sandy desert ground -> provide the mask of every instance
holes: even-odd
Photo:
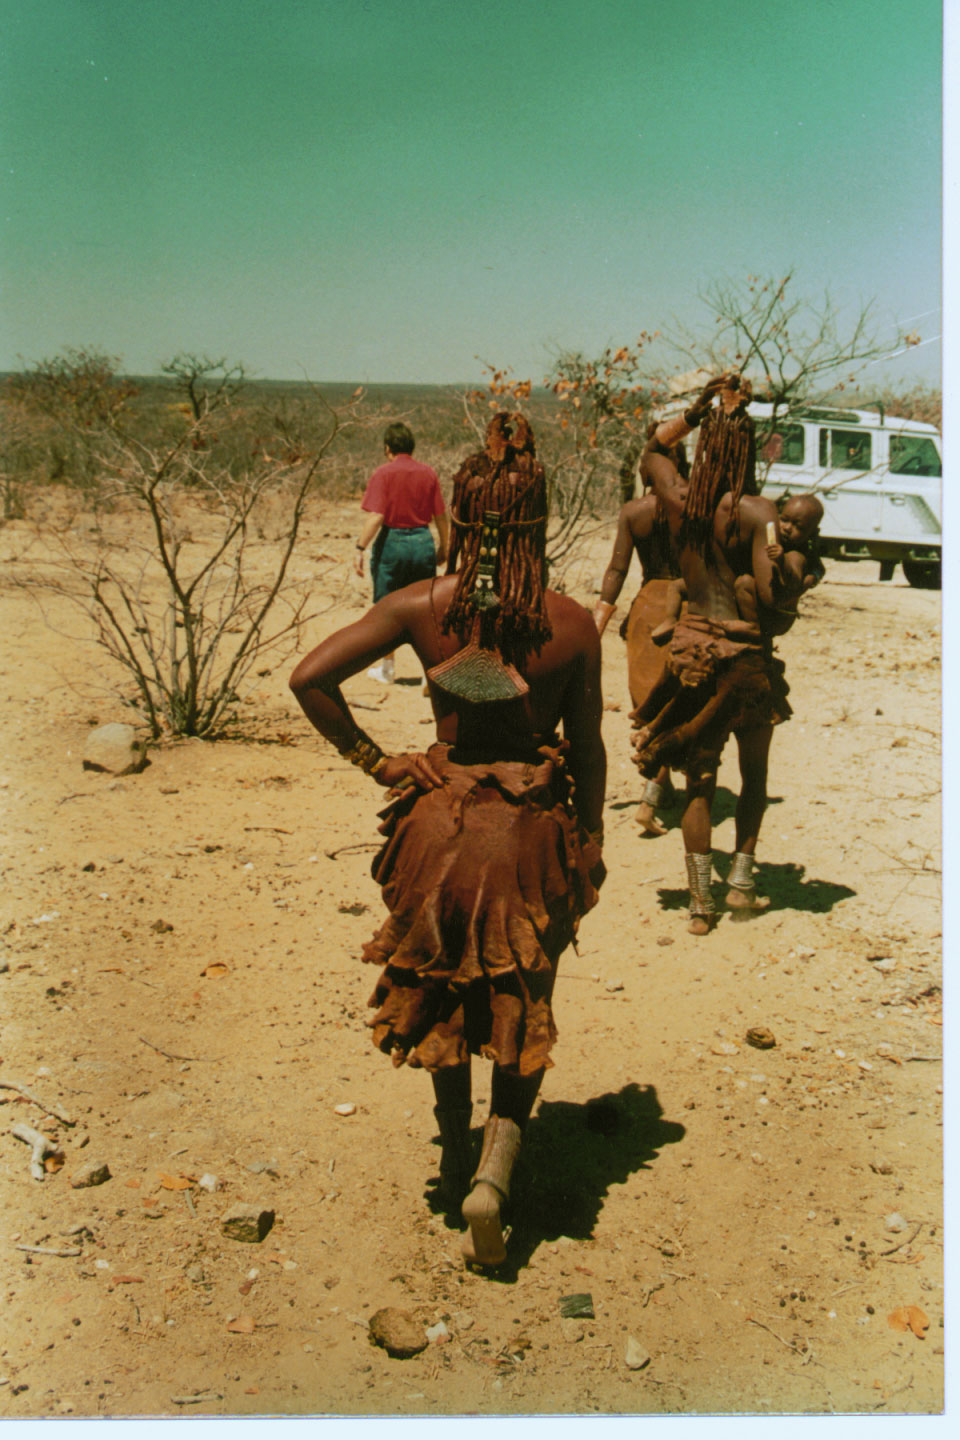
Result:
[[[555,1000],[560,1037],[516,1177],[508,1265],[489,1277],[462,1268],[456,1227],[426,1196],[439,1157],[429,1082],[374,1051],[363,1021],[375,974],[357,959],[381,912],[369,871],[382,792],[313,734],[286,688],[288,662],[259,677],[231,740],[159,745],[142,773],[117,778],[82,770],[80,756],[90,728],[128,715],[110,695],[100,654],[61,631],[77,624],[54,604],[52,630],[13,581],[39,562],[23,523],[0,530],[4,683],[0,719],[6,881],[2,915],[0,1081],[31,1090],[0,1089],[0,1249],[5,1319],[0,1345],[0,1413],[6,1417],[593,1413],[938,1413],[943,1403],[943,1240],[941,1203],[940,594],[876,582],[876,565],[834,564],[782,648],[796,716],[775,738],[760,879],[772,908],[746,924],[727,917],[703,940],[686,935],[680,836],[642,839],[632,818],[641,785],[630,761],[624,649],[613,624],[604,639],[608,751],[607,886],[562,964]],[[298,562],[328,606],[304,645],[363,611],[367,589],[349,573],[356,515],[350,506],[312,520]],[[392,689],[360,676],[347,687],[363,723],[385,748],[423,747],[431,732],[415,659],[402,651]],[[394,1359],[367,1338],[370,1315],[388,1305],[407,1311],[435,1337],[414,1359]],[[39,1126],[63,1149],[64,1168],[35,1181],[13,1124]],[[720,875],[732,850],[737,775],[732,756],[723,762],[714,843]],[[274,1225],[258,1244],[226,1238],[220,1217],[240,1201],[274,1212]],[[611,537],[602,533],[566,580],[590,604]],[[111,1179],[90,1189],[70,1185],[88,1161],[107,1162]],[[589,1294],[593,1318],[563,1318],[563,1300]],[[757,1025],[773,1031],[775,1047],[758,1051],[744,1037]],[[477,1067],[476,1100],[489,1096],[487,1066]]]

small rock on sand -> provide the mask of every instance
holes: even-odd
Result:
[[[275,1212],[255,1205],[239,1203],[235,1205],[221,1217],[220,1225],[221,1231],[227,1238],[246,1243],[260,1243],[274,1224]]]
[[[628,1369],[635,1370],[641,1370],[651,1363],[652,1355],[631,1335],[627,1338],[625,1354],[625,1363]]]
[[[82,764],[84,769],[119,775],[131,774],[142,770],[146,763],[146,750],[137,740],[133,726],[121,723],[112,723],[97,728],[88,735],[83,751]]]
[[[72,1188],[86,1188],[100,1185],[111,1179],[111,1174],[108,1164],[101,1160],[94,1160],[88,1162],[73,1174],[70,1181]]]
[[[368,1332],[372,1342],[385,1349],[392,1358],[411,1358],[427,1348],[428,1342],[423,1328],[409,1312],[393,1307],[386,1307],[377,1311],[369,1321]]]

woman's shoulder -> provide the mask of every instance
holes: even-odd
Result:
[[[559,613],[582,614],[591,620],[591,613],[586,606],[566,593],[548,588],[544,591],[548,609],[556,609]]]
[[[456,577],[443,575],[416,581],[399,590],[392,592],[392,597],[399,605],[415,609],[434,606],[438,614],[442,614],[451,599],[456,581]]]
[[[549,589],[545,593],[548,617],[556,637],[559,628],[569,637],[582,641],[600,640],[591,612],[582,604],[568,595]]]

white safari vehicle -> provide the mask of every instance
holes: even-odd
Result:
[[[757,424],[758,474],[764,495],[775,500],[788,495],[816,493],[825,508],[821,531],[821,554],[838,558],[872,558],[880,561],[880,579],[891,579],[898,561],[910,585],[938,589],[941,575],[941,438],[934,425],[868,411],[806,407],[771,420],[772,405],[756,401],[749,409]]]

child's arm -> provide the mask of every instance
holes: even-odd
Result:
[[[664,618],[650,633],[652,640],[658,644],[664,644],[671,637],[682,608],[683,603],[687,597],[687,586],[680,577],[670,582],[665,594]]]
[[[687,597],[687,587],[685,582],[681,577],[671,581],[666,593],[665,619],[676,621],[679,617],[682,606]]]
[[[792,597],[800,594],[804,587],[804,581],[807,571],[807,558],[802,551],[794,550],[788,552],[784,555],[781,568],[783,586],[787,596]]]

